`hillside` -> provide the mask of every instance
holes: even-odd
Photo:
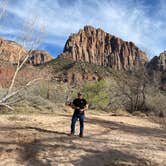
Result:
[[[108,78],[110,75],[112,70],[111,69],[106,67],[102,67],[98,65],[92,64],[87,63],[89,62],[76,62],[72,60],[59,57],[59,58],[53,60],[38,67],[42,70],[45,70],[50,74],[52,79],[57,78],[64,82],[74,83],[76,82],[80,83],[81,81],[85,81],[100,80],[106,78]]]

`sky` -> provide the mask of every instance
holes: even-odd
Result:
[[[22,43],[23,39],[22,38],[23,34],[28,33],[27,48],[31,46],[30,39],[37,40],[40,38],[40,45],[36,45],[37,49],[42,49],[46,50],[55,57],[64,51],[63,50],[66,41],[71,33],[76,33],[86,25],[90,25],[96,28],[100,28],[111,34],[121,38],[126,41],[132,41],[141,49],[147,53],[149,58],[151,58],[155,55],[158,55],[166,49],[166,0],[0,0],[0,36],[9,40],[13,40]],[[32,32],[33,35],[28,35]]]

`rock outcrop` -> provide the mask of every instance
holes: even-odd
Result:
[[[163,52],[158,56],[153,57],[151,60],[148,64],[148,68],[150,68],[152,70],[162,71],[166,71],[166,51]]]
[[[30,59],[29,58],[28,63],[32,64],[33,65],[38,65],[43,64],[53,59],[53,58],[47,51],[41,50],[35,50],[33,51],[32,51]]]
[[[27,52],[25,48],[17,43],[16,42],[7,40],[0,38],[0,59],[1,61],[10,62],[12,64],[16,64],[18,63],[19,55],[20,57],[20,62],[27,54]],[[35,50],[33,51],[32,51],[31,55],[27,63],[34,65],[39,65],[49,61],[53,59],[53,58],[47,51],[39,50]]]
[[[134,69],[138,67],[142,64],[145,64],[148,60],[148,59],[145,53],[138,48],[134,43],[130,42],[123,41],[123,40],[103,31],[102,29],[96,29],[90,26],[85,26],[83,30],[82,28],[78,33],[74,34],[71,34],[65,45],[63,54],[60,55],[60,57],[72,59],[75,61],[83,61],[103,66],[107,66],[118,70],[130,70]]]
[[[149,74],[154,81],[158,83],[159,83],[160,87],[160,89],[166,91],[166,51],[163,52],[159,54],[161,55],[153,57],[147,65],[147,70]]]
[[[22,58],[26,55],[27,52],[26,49],[22,47],[22,46],[17,43],[16,42],[7,40],[0,38],[0,57],[1,61],[3,60],[7,62],[9,62],[13,64],[15,64],[18,62],[19,54],[21,59]]]

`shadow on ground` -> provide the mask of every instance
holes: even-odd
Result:
[[[55,165],[52,162],[56,163],[60,162],[61,164],[65,164],[72,163],[77,166],[126,166],[132,165],[137,166],[153,166],[153,164],[148,161],[144,159],[140,158],[134,154],[131,154],[116,150],[117,149],[110,149],[106,151],[96,150],[95,147],[82,145],[80,142],[86,143],[88,142],[92,143],[95,142],[100,143],[109,141],[108,139],[104,139],[99,137],[97,138],[93,138],[94,135],[90,135],[81,140],[77,137],[69,137],[68,133],[57,131],[49,130],[38,127],[33,127],[29,126],[21,127],[3,126],[5,127],[0,127],[1,132],[6,131],[10,132],[13,131],[17,131],[24,132],[28,139],[30,138],[31,140],[21,142],[15,141],[15,138],[11,141],[4,140],[0,142],[0,146],[2,145],[6,146],[12,145],[16,145],[20,148],[16,149],[20,159],[23,163],[26,162],[28,166],[48,166]],[[140,127],[136,126],[128,125],[121,123],[104,120],[95,118],[90,118],[86,117],[86,125],[91,124],[96,124],[101,126],[109,130],[118,130],[129,133],[140,135],[142,136],[166,138],[166,132],[161,129],[156,129],[145,127]],[[74,153],[72,151],[85,152],[83,156],[82,154],[80,160],[75,160],[70,158],[67,160],[62,160],[62,158],[70,153]],[[41,138],[36,139],[33,135],[34,134],[28,135],[29,130],[35,131],[37,133],[41,134]],[[46,155],[42,157],[42,161],[39,157],[41,153]],[[59,151],[65,152],[60,154],[56,154]],[[98,135],[101,135],[105,133],[99,132]],[[4,150],[0,147],[1,154]]]
[[[138,166],[155,166],[155,164],[153,164],[150,162],[144,159],[139,158],[137,157],[133,154],[124,153],[120,151],[112,149],[112,150],[105,151],[103,152],[99,151],[96,153],[91,154],[86,156],[83,156],[81,160],[73,163],[76,166],[97,166],[95,165],[102,166],[133,166],[131,165]]]
[[[111,130],[117,129],[118,130],[125,132],[134,134],[142,136],[157,137],[163,138],[166,139],[166,130],[162,129],[153,128],[136,126],[132,125],[127,125],[123,123],[109,121],[101,119],[87,118],[86,117],[86,122],[90,124],[97,124],[107,129],[107,128]]]

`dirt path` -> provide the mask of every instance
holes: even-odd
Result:
[[[0,115],[0,166],[60,166],[64,165],[69,166],[75,165],[76,166],[116,166],[114,165],[123,166],[150,166],[155,165],[166,166],[166,131],[160,128],[160,126],[145,119],[134,117],[115,116],[105,115],[89,115],[86,117],[85,130],[85,138],[80,138],[77,136],[72,137],[68,136],[70,123],[71,114],[66,114],[64,113],[60,115]],[[77,135],[78,133],[78,122],[77,124]]]

